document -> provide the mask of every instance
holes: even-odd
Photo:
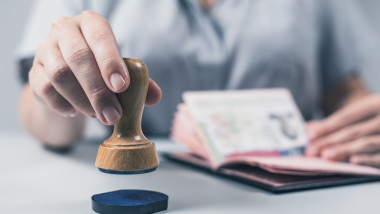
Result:
[[[306,175],[343,174],[357,174],[380,175],[380,170],[375,168],[335,162],[326,161],[318,158],[303,157],[304,150],[308,143],[307,137],[302,116],[294,101],[290,92],[286,89],[279,89],[261,89],[226,91],[206,91],[184,92],[183,97],[184,103],[179,104],[173,122],[171,137],[174,141],[185,145],[195,154],[207,160],[212,167],[216,169],[223,166],[240,163],[260,167],[266,170],[277,173]]]

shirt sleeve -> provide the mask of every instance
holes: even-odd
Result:
[[[50,29],[51,24],[55,19],[59,17],[66,16],[66,17],[75,15],[81,12],[85,6],[85,3],[82,1],[70,0],[57,0],[53,1],[49,0],[37,0],[31,9],[30,14],[26,23],[25,28],[23,34],[14,54],[16,62],[18,66],[19,75],[21,79],[24,84],[28,81],[28,73],[32,65],[35,52],[39,43],[48,36]]]
[[[354,0],[327,0],[322,2],[322,10],[320,14],[321,26],[321,42],[320,55],[321,83],[323,91],[326,92],[335,85],[338,84],[350,75],[358,73],[364,70],[368,64],[371,64],[380,49],[375,33],[361,12],[359,7]]]

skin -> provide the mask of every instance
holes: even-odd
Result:
[[[323,120],[319,121],[311,121],[307,123],[307,130],[310,142],[306,152],[306,156],[321,157],[328,160],[339,161],[347,161],[354,164],[358,164],[372,166],[380,168],[380,96],[375,94],[371,94],[359,83],[356,77],[341,87],[348,87],[352,90],[346,89],[348,94],[346,98],[342,100],[342,108]],[[342,93],[337,93],[337,96],[342,96]]]
[[[29,83],[25,87],[22,94],[20,105],[20,114],[23,125],[38,139],[51,146],[67,146],[78,140],[83,131],[86,117],[97,118],[105,125],[114,125],[120,120],[122,111],[121,106],[116,97],[115,93],[120,93],[127,89],[130,81],[128,71],[121,57],[115,37],[109,24],[105,18],[91,11],[86,11],[77,16],[66,18],[59,18],[53,22],[49,35],[39,46],[36,52],[32,68],[29,73]],[[153,105],[158,103],[161,98],[161,91],[158,85],[150,79],[146,105]]]
[[[86,117],[97,118],[106,125],[112,125],[118,122],[121,117],[121,106],[114,95],[127,89],[130,81],[127,69],[120,55],[116,41],[110,25],[102,16],[90,11],[86,11],[77,16],[68,18],[60,18],[54,21],[49,35],[39,46],[35,56],[34,62],[29,74],[29,83],[24,88],[20,103],[20,114],[21,120],[26,129],[42,142],[51,146],[60,147],[73,145],[80,137],[85,126]],[[333,112],[337,109],[345,107],[323,121],[313,121],[308,123],[307,128],[311,141],[311,145],[307,150],[308,155],[337,160],[348,160],[355,163],[380,166],[380,156],[374,152],[380,151],[380,136],[376,135],[380,130],[376,129],[380,121],[377,109],[380,109],[380,97],[369,94],[359,79],[351,76],[342,82],[341,86],[329,92],[325,97],[325,112]],[[153,105],[158,103],[161,98],[161,91],[159,87],[154,81],[150,81],[146,105]],[[210,9],[216,1],[202,1],[206,10]],[[335,155],[332,159],[328,151],[333,151]]]
[[[305,152],[309,156],[319,156],[325,159],[339,161],[348,161],[352,163],[377,167],[380,167],[380,95],[368,95],[354,103],[350,104],[324,120],[320,121],[312,121],[307,124],[307,129],[311,143]]]
[[[309,121],[306,125],[310,143],[306,151],[306,156],[317,156],[325,159],[339,161],[348,161],[352,163],[378,167],[380,168],[380,96],[370,94],[358,76],[351,76],[344,80],[325,95],[323,99],[323,106],[325,113],[331,116],[321,121]],[[198,0],[206,10],[210,10],[216,0]]]
[[[199,4],[203,7],[203,9],[207,11],[211,10],[214,5],[218,0],[198,0]]]
[[[51,30],[47,38],[41,42],[36,52],[32,68],[29,73],[29,82],[24,88],[21,96],[19,114],[23,125],[29,132],[42,142],[50,146],[59,147],[65,147],[73,145],[81,136],[84,130],[86,117],[97,118],[105,125],[113,125],[119,121],[122,113],[120,104],[116,98],[115,94],[125,91],[128,87],[130,81],[127,69],[121,57],[115,37],[109,24],[105,18],[91,11],[85,11],[76,17],[63,17],[56,20],[52,23]],[[160,101],[162,94],[158,85],[150,78],[146,105],[154,105]],[[200,4],[208,11],[217,0],[199,0]]]

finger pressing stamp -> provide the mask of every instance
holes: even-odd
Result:
[[[139,59],[133,58],[125,58],[124,61],[128,69],[130,77],[130,84],[127,90],[117,95],[118,98],[123,110],[122,117],[118,123],[114,126],[114,131],[110,138],[103,142],[99,148],[95,164],[101,172],[116,174],[140,174],[154,171],[159,164],[159,160],[154,143],[145,137],[141,128],[141,122],[142,114],[148,90],[149,82],[148,70],[145,64]]]
[[[103,142],[100,146],[95,164],[101,172],[116,174],[140,174],[154,171],[159,164],[159,160],[154,143],[145,137],[141,128],[141,122],[142,114],[148,90],[149,82],[148,70],[144,63],[138,59],[127,59],[123,59],[128,69],[130,77],[130,84],[127,90],[117,95],[123,110],[122,118],[114,127],[114,131],[110,138]],[[130,213],[143,214],[159,212],[167,209],[168,205],[168,196],[162,193],[146,190],[119,190],[116,191],[98,194],[92,196],[92,208],[95,212],[103,214],[119,214]]]

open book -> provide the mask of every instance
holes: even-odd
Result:
[[[171,139],[188,147],[191,152],[193,161],[197,159],[215,171],[224,167],[238,167],[242,165],[256,167],[271,173],[288,175],[311,176],[344,175],[355,175],[380,176],[380,169],[341,162],[328,161],[318,158],[303,157],[303,152],[308,143],[303,119],[288,89],[256,89],[254,90],[184,92],[183,97],[184,103],[180,104],[174,118]],[[190,154],[177,154],[185,159]]]

